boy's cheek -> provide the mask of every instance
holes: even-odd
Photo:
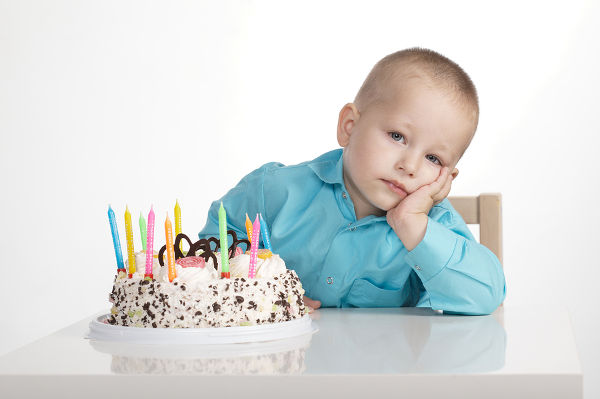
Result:
[[[419,188],[423,187],[424,186],[429,185],[435,182],[440,178],[441,174],[441,168],[439,169],[437,169],[436,172],[431,174],[431,176],[428,176],[426,180]]]

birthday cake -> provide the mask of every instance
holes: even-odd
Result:
[[[113,288],[109,298],[113,305],[108,323],[114,325],[153,328],[195,328],[245,326],[285,322],[303,317],[308,312],[303,302],[304,290],[296,273],[286,268],[285,262],[277,255],[268,250],[259,250],[252,262],[249,240],[238,240],[234,231],[226,231],[233,239],[231,246],[227,248],[229,278],[222,278],[223,274],[219,239],[213,238],[203,239],[193,243],[183,234],[178,234],[172,247],[175,259],[174,265],[167,266],[165,253],[170,250],[164,245],[156,256],[152,266],[152,277],[148,278],[148,271],[137,267],[134,273],[127,273],[121,268],[114,280]],[[142,265],[146,257],[145,252],[137,252],[136,263]],[[180,248],[181,240],[188,241],[189,249],[185,254]],[[246,252],[241,249],[242,244],[246,246]]]

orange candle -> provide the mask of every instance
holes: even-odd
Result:
[[[246,214],[246,220],[245,224],[249,241],[252,242],[252,233],[253,227],[252,223],[249,218],[247,212]]]
[[[168,269],[168,273],[169,281],[172,282],[177,276],[175,266],[175,258],[174,253],[173,238],[172,225],[167,213],[165,224],[166,250],[167,254]]]

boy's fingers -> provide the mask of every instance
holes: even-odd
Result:
[[[438,177],[434,182],[429,185],[429,190],[431,198],[435,201],[438,194],[443,188],[447,182],[449,175],[449,170],[447,167],[443,167],[441,171],[439,176]]]
[[[434,205],[436,205],[442,201],[447,197],[450,192],[453,179],[450,175],[448,177],[445,183],[438,193],[433,197],[434,203]]]
[[[316,309],[320,308],[321,304],[321,302],[317,300],[313,300],[307,297],[308,296],[303,296],[303,300],[305,304],[306,305],[314,309]]]
[[[441,170],[440,176],[436,182],[438,185],[432,189],[431,197],[433,201],[433,205],[436,205],[442,201],[449,193],[451,188],[451,184],[453,179],[450,174],[449,169],[445,167]]]

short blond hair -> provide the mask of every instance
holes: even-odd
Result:
[[[360,111],[364,110],[374,103],[385,100],[384,95],[386,88],[392,87],[393,80],[401,76],[408,76],[416,73],[429,79],[432,84],[444,89],[461,105],[471,112],[475,130],[478,122],[479,112],[478,96],[476,88],[469,76],[459,65],[446,57],[432,50],[416,47],[395,52],[384,57],[374,66],[362,85],[355,98],[354,102]]]

